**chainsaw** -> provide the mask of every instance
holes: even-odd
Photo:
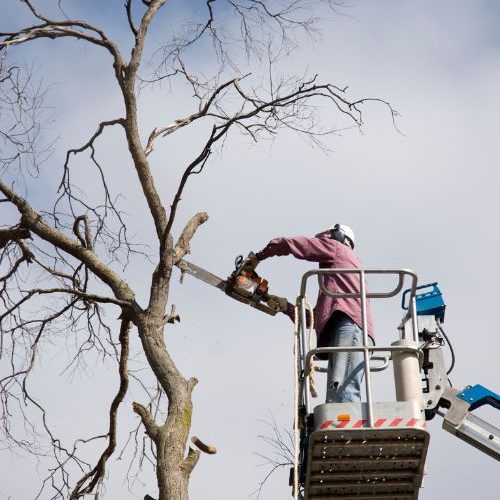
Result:
[[[236,258],[235,263],[235,269],[225,280],[189,262],[182,260],[178,265],[180,270],[225,292],[228,296],[268,314],[274,316],[278,311],[265,303],[270,299],[268,281],[258,275],[255,271],[255,257],[252,252],[245,258],[241,255]]]

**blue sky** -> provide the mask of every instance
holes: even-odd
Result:
[[[457,388],[480,382],[498,392],[498,340],[496,323],[499,237],[497,230],[499,172],[498,131],[500,67],[498,26],[500,5],[493,1],[352,1],[341,10],[344,16],[330,14],[315,45],[305,40],[284,67],[292,73],[318,72],[323,80],[349,87],[350,95],[386,98],[401,114],[397,124],[403,134],[396,132],[385,107],[374,103],[365,106],[365,129],[344,130],[331,144],[334,153],[327,155],[285,131],[275,142],[254,144],[234,135],[221,156],[214,155],[203,174],[192,179],[180,208],[179,225],[196,211],[207,210],[211,218],[193,240],[191,260],[220,275],[229,273],[235,255],[262,248],[270,238],[280,235],[310,234],[338,220],[355,228],[360,256],[367,267],[413,268],[424,282],[439,280],[447,302],[446,331],[452,338],[458,360],[452,379]],[[172,296],[183,322],[168,333],[169,348],[185,374],[198,376],[192,432],[219,447],[217,456],[203,457],[192,479],[191,498],[248,498],[265,473],[254,453],[265,451],[257,436],[266,430],[261,421],[272,413],[281,427],[289,427],[292,417],[292,325],[284,318],[262,317],[188,277],[183,285],[173,284]],[[50,97],[56,119],[53,132],[60,138],[43,182],[55,188],[65,150],[85,142],[100,120],[113,118],[121,113],[106,54],[83,44],[48,41],[31,46],[25,58],[34,57],[54,90]],[[420,500],[442,497],[460,500],[475,496],[480,483],[482,499],[493,499],[497,490],[494,461],[442,431],[438,422],[432,422],[426,482]],[[46,397],[49,404],[58,404],[53,395],[64,394],[69,406],[56,413],[61,429],[71,443],[72,419],[83,413],[87,427],[103,430],[97,415],[113,393],[112,376],[95,361],[84,376],[59,375],[70,347],[48,349],[44,357],[53,367],[40,366],[33,383],[58,388]],[[151,228],[119,133],[109,132],[97,149],[130,217],[131,229],[143,243],[151,241]],[[205,136],[204,126],[185,131],[158,144],[151,159],[163,199],[169,200],[181,171]],[[179,86],[141,93],[141,120],[144,136],[153,128],[193,110],[189,89]],[[301,275],[310,265],[276,258],[262,265],[261,273],[270,280],[272,290],[294,299]],[[130,40],[124,15],[113,15],[123,1],[76,2],[75,12],[107,27],[120,40]],[[0,452],[1,470],[24,471],[26,482],[2,480],[0,498],[29,498],[36,485],[36,473],[25,473],[32,465],[27,457],[15,458],[4,450]],[[117,474],[103,497],[110,500],[140,498],[151,491],[152,475],[128,492],[122,483],[126,471],[115,465]],[[401,314],[397,304],[375,309],[379,342],[391,341]],[[204,2],[173,2],[152,31],[154,48],[172,20],[182,18],[193,5],[204,6]],[[282,500],[290,497],[285,470],[275,476],[261,494],[261,500]],[[138,262],[128,270],[128,278],[143,298],[148,287],[146,262]],[[18,16],[18,2],[4,0],[0,29]],[[92,193],[88,161],[75,162],[75,174]],[[324,124],[343,124],[336,113],[322,106]],[[124,425],[132,429],[136,422],[128,403],[123,410]],[[32,199],[43,206],[45,190],[32,191]],[[391,377],[381,378],[382,393],[392,384]],[[193,53],[193,64],[206,53]],[[256,63],[249,68],[257,74],[262,68]],[[79,397],[71,398],[75,386]]]

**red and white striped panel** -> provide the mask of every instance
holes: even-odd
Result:
[[[415,418],[406,418],[397,417],[395,418],[377,418],[374,423],[374,428],[385,428],[408,427],[419,428],[426,429],[426,422],[427,421]],[[320,428],[321,430],[330,429],[336,429],[349,428],[356,429],[368,427],[368,420],[363,419],[335,421],[330,419],[324,421]]]

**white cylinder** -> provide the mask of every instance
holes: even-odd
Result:
[[[392,355],[396,394],[397,401],[413,401],[417,403],[418,407],[422,410],[424,406],[423,399],[419,361],[418,353],[414,351],[394,351]],[[401,339],[391,344],[393,346],[418,348],[418,343],[410,339]]]

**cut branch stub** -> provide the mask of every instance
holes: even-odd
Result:
[[[193,444],[199,448],[199,449],[205,453],[210,454],[216,454],[217,450],[214,446],[205,444],[204,442],[200,440],[197,436],[192,436],[191,440]]]
[[[142,405],[133,401],[133,411],[138,415],[139,415],[148,435],[155,441],[159,434],[159,427],[158,427],[149,411]]]
[[[196,214],[189,220],[184,229],[175,246],[175,264],[177,264],[185,255],[189,253],[190,249],[190,242],[200,225],[204,224],[208,219],[208,214],[205,212],[201,212]]]

